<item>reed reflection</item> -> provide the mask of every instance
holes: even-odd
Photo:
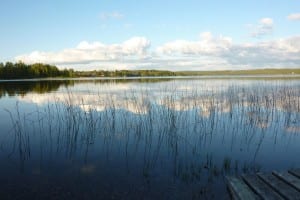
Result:
[[[178,89],[176,84],[169,87],[152,90],[147,87],[137,89],[117,90],[105,90],[101,94],[101,87],[97,93],[90,91],[82,91],[78,92],[70,90],[59,93],[43,95],[32,95],[19,98],[14,110],[7,110],[13,128],[8,139],[2,145],[4,150],[12,161],[19,157],[18,165],[22,174],[32,170],[32,160],[38,160],[39,165],[48,168],[52,166],[60,167],[62,171],[70,170],[85,176],[101,177],[104,170],[112,175],[106,179],[121,179],[125,176],[137,184],[138,180],[133,180],[132,176],[139,177],[148,188],[160,186],[167,191],[173,186],[172,192],[180,187],[190,185],[201,185],[202,190],[193,195],[211,195],[212,189],[217,187],[218,183],[223,183],[223,175],[228,174],[266,170],[277,168],[287,168],[294,164],[292,160],[277,166],[279,157],[284,157],[287,152],[291,153],[289,159],[297,158],[297,154],[293,151],[300,140],[299,132],[300,122],[300,87],[293,85],[254,85],[230,86],[226,88],[205,88],[182,87]],[[36,110],[29,113],[24,112],[21,107],[23,103],[36,103]],[[266,155],[270,160],[265,160]],[[68,163],[73,163],[71,168]]]

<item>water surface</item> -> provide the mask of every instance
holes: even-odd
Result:
[[[192,199],[205,198],[209,199],[230,198],[226,189],[224,176],[233,174],[252,173],[259,171],[282,170],[300,167],[299,155],[300,151],[300,79],[296,77],[205,77],[109,79],[65,79],[4,81],[0,82],[0,140],[1,144],[0,155],[0,177],[1,185],[0,196],[9,199],[64,199]]]

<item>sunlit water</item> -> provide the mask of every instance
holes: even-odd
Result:
[[[212,199],[229,198],[225,182],[225,175],[252,173],[259,171],[282,170],[300,167],[300,79],[283,78],[267,78],[253,79],[243,77],[211,78],[113,79],[104,80],[98,79],[0,82],[0,143],[0,177],[1,185],[0,196],[9,199],[146,199],[196,199],[203,198]]]

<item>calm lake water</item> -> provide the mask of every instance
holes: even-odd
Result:
[[[107,79],[41,80],[0,82],[0,199],[200,199],[228,199],[229,195],[226,189],[225,176],[234,174],[251,173],[258,171],[283,170],[300,167],[300,77],[201,77],[180,78]]]

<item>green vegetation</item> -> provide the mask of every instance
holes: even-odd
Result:
[[[23,79],[36,78],[57,77],[71,77],[74,75],[74,71],[72,69],[68,70],[67,69],[63,70],[59,70],[56,66],[45,64],[38,63],[30,65],[22,63],[22,62],[15,63],[7,62],[6,64],[0,63],[0,79]]]
[[[163,70],[119,70],[111,71],[99,70],[95,70],[93,71],[79,71],[75,72],[77,77],[138,77],[157,76],[175,76],[178,74],[175,72]]]
[[[4,64],[0,62],[0,79],[26,79],[35,78],[58,77],[147,77],[152,76],[156,77],[161,76],[212,76],[235,75],[300,75],[300,68],[290,69],[264,69],[242,70],[234,70],[212,71],[176,71],[176,72],[164,70],[119,70],[109,71],[105,70],[83,71],[74,71],[73,69],[69,69],[59,70],[56,66],[47,64],[43,64],[39,63],[28,65],[21,62],[15,63],[8,62]]]
[[[81,77],[136,77],[159,76],[202,76],[235,75],[287,75],[296,74],[294,75],[300,74],[300,68],[296,69],[266,69],[244,70],[235,70],[213,71],[175,71],[177,72],[162,70],[126,70],[106,71],[102,70],[86,71],[80,71],[75,72],[76,76]]]
[[[290,68],[286,69],[284,68],[276,69],[269,68],[267,69],[259,69],[239,70],[233,70],[213,71],[181,71],[176,73],[179,74],[183,76],[190,76],[195,75],[199,76],[210,75],[289,75],[293,74],[298,75],[300,74],[300,68]]]

